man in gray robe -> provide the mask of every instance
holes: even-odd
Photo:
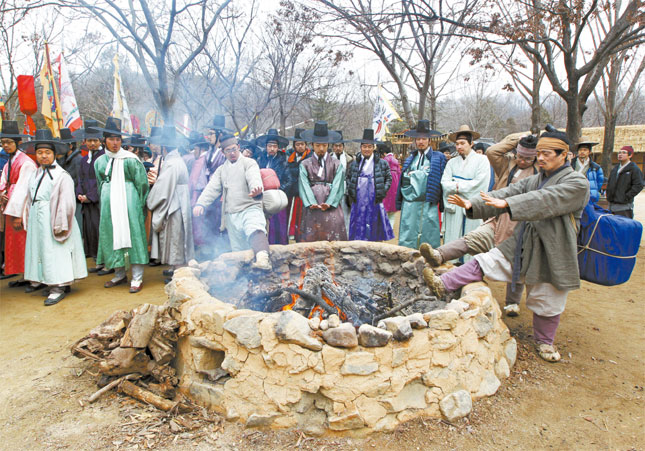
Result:
[[[152,213],[152,235],[151,258],[158,259],[162,264],[171,265],[172,269],[164,271],[164,275],[171,276],[174,269],[185,264],[194,257],[194,249],[190,195],[188,183],[189,177],[188,171],[184,161],[176,148],[177,146],[174,126],[164,127],[162,138],[162,149],[164,157],[163,169],[159,175],[149,193],[146,204],[148,208]]]
[[[525,283],[527,308],[533,312],[533,334],[540,357],[547,361],[555,362],[561,359],[553,344],[560,317],[565,308],[568,292],[581,287],[577,258],[577,231],[582,212],[589,199],[589,184],[585,176],[573,170],[567,160],[569,142],[565,133],[554,131],[541,134],[536,148],[540,173],[523,179],[504,188],[466,200],[456,194],[449,196],[448,201],[465,209],[468,218],[487,218],[508,212],[511,219],[518,222],[513,235],[488,252],[479,254],[465,264],[438,277],[430,267],[425,269],[423,275],[428,286],[439,296],[456,290],[469,283],[482,280],[484,275],[493,280],[512,283],[513,287],[518,283]]]

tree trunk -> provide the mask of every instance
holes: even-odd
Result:
[[[436,100],[437,102],[436,94],[436,90],[434,76],[431,81],[429,101],[430,105],[430,115],[429,113],[430,126],[433,130],[437,130],[437,109]]]
[[[606,179],[608,179],[608,176],[612,167],[612,159],[615,137],[615,130],[617,119],[617,114],[611,114],[607,113],[605,116],[602,155],[601,165]]]
[[[567,123],[566,132],[570,142],[570,148],[575,154],[575,150],[580,139],[582,127],[582,112],[579,103],[579,96],[577,91],[573,93],[569,90],[565,99],[567,106]]]
[[[531,98],[531,132],[535,134],[540,130],[541,109],[540,94],[541,81],[540,66],[533,60],[533,74]]]

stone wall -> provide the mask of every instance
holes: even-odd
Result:
[[[177,355],[174,364],[181,378],[180,389],[197,402],[224,415],[228,420],[244,422],[248,427],[297,428],[309,434],[385,431],[392,430],[400,423],[419,416],[444,417],[451,421],[467,415],[472,410],[472,401],[495,393],[515,362],[516,343],[501,319],[501,312],[488,287],[482,283],[467,285],[462,291],[462,297],[437,310],[412,318],[399,317],[399,322],[416,328],[400,342],[387,337],[385,346],[371,347],[373,343],[350,344],[345,348],[331,346],[324,340],[318,326],[295,312],[262,313],[236,308],[211,296],[199,276],[208,265],[178,269],[166,288],[170,305],[178,310],[181,317]],[[247,264],[253,256],[249,253],[238,253],[237,258]],[[383,333],[393,335],[391,326],[383,324]],[[380,248],[403,248],[377,243]],[[416,263],[417,253],[410,257]]]

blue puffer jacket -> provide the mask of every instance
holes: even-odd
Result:
[[[604,182],[604,174],[602,169],[600,165],[591,160],[590,159],[590,164],[588,170],[587,168],[586,176],[590,184],[590,202],[594,203],[598,202],[600,195],[600,191]],[[574,169],[576,169],[577,161],[577,156],[572,160],[571,164]]]
[[[442,202],[442,197],[441,178],[446,165],[446,159],[442,152],[432,151],[427,155],[431,155],[431,166],[427,181],[426,194],[426,202],[436,204]],[[406,159],[403,164],[401,174],[405,174],[410,167],[418,151],[414,150]],[[403,198],[401,190],[401,182],[398,188],[396,200],[396,205],[397,211],[401,209]]]

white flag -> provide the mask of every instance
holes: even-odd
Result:
[[[56,60],[58,64],[59,95],[64,126],[72,131],[78,130],[82,125],[82,121],[71,82],[62,52]]]
[[[133,133],[133,129],[130,115],[121,80],[119,68],[118,52],[113,59],[115,69],[114,76],[114,87],[113,106],[111,116],[121,119],[122,126],[122,131],[131,134]]]
[[[392,121],[400,119],[400,117],[386,96],[387,95],[379,83],[378,87],[379,95],[374,108],[373,121],[372,127],[374,131],[375,140],[379,140],[386,134],[387,128],[387,124]]]

